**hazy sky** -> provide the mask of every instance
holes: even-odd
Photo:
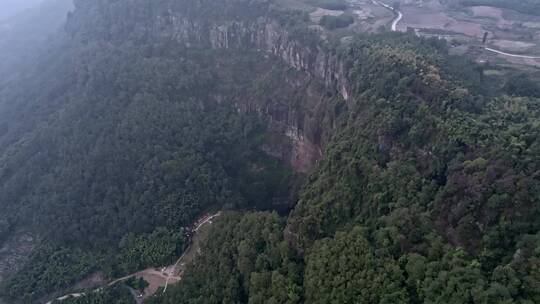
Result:
[[[14,15],[23,10],[31,7],[42,1],[43,0],[0,0],[0,20],[4,20]]]

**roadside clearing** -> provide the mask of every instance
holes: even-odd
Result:
[[[106,286],[111,286],[134,277],[144,279],[150,283],[144,293],[144,299],[154,294],[159,288],[164,286],[163,293],[167,290],[168,285],[177,283],[182,279],[182,275],[186,265],[190,263],[200,250],[200,239],[197,233],[200,231],[204,233],[205,228],[213,223],[213,220],[221,215],[221,211],[214,214],[204,216],[194,223],[192,231],[193,234],[188,247],[174,265],[161,268],[161,271],[157,270],[154,268],[150,268],[116,279],[106,284]],[[89,292],[73,293],[56,298],[57,301],[62,301],[72,297],[76,298],[84,296],[89,293],[102,291],[103,287],[100,287]],[[53,299],[45,304],[52,304]]]

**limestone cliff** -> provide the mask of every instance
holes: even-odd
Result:
[[[291,103],[285,101],[286,109],[281,109],[277,104],[256,105],[236,104],[240,109],[256,111],[269,121],[274,130],[279,130],[292,141],[292,149],[280,156],[287,158],[295,169],[305,173],[311,169],[322,155],[322,143],[325,131],[321,127],[321,122],[317,117],[324,116],[326,94],[333,96],[335,92],[339,92],[344,100],[348,99],[350,86],[346,78],[344,65],[336,54],[327,52],[319,45],[310,46],[295,38],[288,30],[270,17],[260,18],[253,22],[246,22],[230,21],[222,23],[212,23],[202,24],[184,17],[173,16],[163,17],[157,17],[156,34],[172,37],[178,41],[183,42],[188,46],[192,44],[200,44],[215,48],[253,48],[271,55],[281,58],[286,64],[305,75],[308,79],[297,84],[298,90],[304,90],[306,95],[305,104],[299,108]],[[289,83],[295,81],[289,78]],[[309,83],[307,89],[305,83]]]
[[[299,26],[290,26],[277,18],[283,14],[275,14],[269,3],[260,4],[256,9],[249,7],[241,7],[256,13],[251,15],[233,16],[224,13],[212,18],[212,12],[203,13],[206,4],[201,1],[195,1],[199,4],[172,6],[165,10],[152,11],[144,13],[128,12],[131,16],[125,24],[110,29],[98,28],[79,20],[82,15],[69,19],[67,28],[78,41],[86,41],[99,36],[110,41],[120,41],[128,37],[132,40],[147,39],[172,40],[186,47],[238,50],[250,49],[261,52],[261,56],[272,56],[281,60],[301,75],[301,79],[290,77],[287,81],[289,85],[295,86],[302,95],[301,102],[289,100],[293,96],[284,96],[281,101],[269,100],[264,103],[252,102],[247,97],[236,101],[235,106],[242,111],[259,113],[269,124],[271,129],[289,138],[289,144],[276,147],[269,144],[267,151],[290,162],[294,168],[301,172],[308,172],[322,155],[322,145],[328,133],[322,126],[323,119],[332,123],[332,113],[327,113],[327,100],[339,94],[344,100],[348,99],[351,87],[346,76],[346,68],[337,54],[327,51],[317,32],[303,25],[302,34],[297,33]],[[90,15],[87,10],[99,10],[99,4],[78,3],[78,9],[86,16]],[[98,14],[102,18],[112,18],[121,12],[110,11]],[[88,22],[93,22],[100,18],[95,17]]]

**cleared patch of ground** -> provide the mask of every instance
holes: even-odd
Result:
[[[540,68],[540,59],[531,59],[519,58],[509,57],[505,57],[505,60],[515,65],[520,66],[520,65],[533,67],[538,68]]]
[[[406,29],[409,27],[420,29],[435,29],[450,32],[460,33],[472,37],[482,37],[486,30],[480,24],[471,22],[457,20],[451,17],[446,13],[442,11],[437,11],[424,8],[426,7],[407,6],[400,8],[404,16],[397,29]]]
[[[498,8],[487,6],[475,6],[470,8],[473,13],[474,17],[484,17],[493,18],[498,20],[500,19],[504,19],[502,10]]]
[[[523,52],[528,50],[536,46],[536,44],[535,43],[519,41],[505,40],[493,40],[491,44],[497,47],[498,49],[503,50],[517,52]]]
[[[174,276],[181,277],[186,269],[201,252],[201,244],[207,239],[213,222],[221,213],[217,213],[217,214],[210,217],[197,226],[196,231],[192,238],[192,242],[190,247],[188,248],[172,270],[172,275]]]
[[[371,11],[370,9],[356,9],[352,11],[357,17],[360,20],[366,20],[372,18],[374,18],[374,16]]]
[[[376,32],[379,28],[388,26],[394,18],[394,14],[387,9],[382,7],[370,0],[350,0],[349,3],[350,7],[350,11],[355,17],[356,21],[353,27],[356,31],[367,32]]]
[[[540,16],[522,14],[512,10],[486,6],[475,6],[471,7],[442,5],[440,0],[425,0],[421,1],[403,0],[399,9],[404,16],[397,26],[397,31],[404,31],[412,27],[419,36],[434,37],[457,42],[450,51],[454,54],[467,54],[478,60],[489,61],[493,63],[510,65],[516,67],[538,67],[538,60],[534,58],[518,58],[519,56],[526,57],[535,57],[540,56]],[[502,53],[484,51],[485,46]],[[484,33],[487,33],[487,42],[483,42]]]
[[[105,277],[103,273],[101,272],[96,272],[79,282],[73,286],[73,290],[77,290],[92,289],[97,287],[105,283]]]
[[[175,264],[160,268],[149,268],[117,279],[105,285],[110,286],[121,283],[131,278],[142,278],[150,284],[144,291],[142,297],[132,291],[136,301],[139,303],[155,294],[161,288],[165,288],[169,285],[177,283],[181,280],[182,275],[186,268],[200,252],[201,243],[207,238],[212,224],[221,214],[221,211],[212,215],[208,214],[202,217],[194,224],[192,229],[193,235],[191,240],[191,244],[188,248]],[[104,285],[102,275],[98,273],[80,282],[76,285],[88,285],[93,282],[100,282],[102,287]],[[56,300],[61,301],[72,296],[82,296],[86,293],[75,293],[56,298]],[[94,285],[89,292],[93,292],[101,289]],[[51,304],[52,300],[46,303]]]
[[[540,16],[527,15],[512,10],[486,6],[458,6],[456,1],[453,6],[447,5],[448,1],[434,0],[398,0],[401,4],[398,9],[398,14],[385,7],[393,5],[397,1],[389,0],[347,0],[349,8],[343,11],[333,11],[315,7],[306,0],[276,0],[281,1],[301,2],[306,6],[313,23],[311,27],[317,30],[323,39],[333,36],[346,44],[355,32],[376,32],[383,28],[390,30],[392,23],[400,12],[403,16],[397,24],[396,30],[402,32],[412,29],[419,36],[440,38],[452,42],[451,53],[455,55],[466,55],[483,62],[487,61],[501,65],[508,65],[520,68],[527,67],[538,67],[538,60],[531,58],[518,58],[519,56],[526,57],[535,57],[540,56]],[[318,24],[322,16],[327,15],[337,16],[345,13],[354,16],[355,22],[346,29],[340,29],[329,31],[321,28]],[[502,53],[490,52],[484,48],[490,48]],[[486,42],[482,41],[487,32]]]
[[[322,17],[326,15],[335,16],[343,15],[344,11],[336,10],[330,10],[321,8],[317,8],[316,10],[311,13],[310,12],[310,17],[312,21],[312,22],[319,23]]]
[[[169,278],[169,284],[173,284],[178,282],[180,278],[174,277],[168,278],[168,276],[159,270],[153,269],[148,269],[135,274],[135,278],[142,278],[149,283],[149,286],[144,290],[144,294],[143,299],[145,299],[155,294],[157,290],[165,285]]]

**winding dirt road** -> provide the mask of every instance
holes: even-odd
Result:
[[[177,260],[175,264],[167,267],[164,267],[162,271],[158,271],[153,268],[149,268],[114,280],[106,284],[107,286],[111,286],[134,277],[150,278],[149,277],[157,278],[162,283],[152,284],[152,290],[147,294],[152,294],[161,286],[165,285],[163,292],[167,290],[168,285],[179,282],[182,277],[182,271],[178,274],[176,274],[178,265],[182,263],[188,252],[193,249],[194,244],[190,244],[179,259]],[[193,231],[194,236],[202,227],[208,224],[212,224],[213,219],[220,216],[221,212],[204,217],[196,222]],[[83,293],[73,293],[56,298],[57,301],[62,301],[72,297],[76,298],[84,296],[88,293],[81,292]],[[99,292],[103,288],[101,287],[90,292]],[[53,300],[51,300],[45,304],[52,304]]]
[[[191,249],[192,245],[191,243],[179,259],[176,262],[172,268],[168,273],[169,274],[165,284],[165,286],[163,290],[163,293],[165,293],[169,284],[170,279],[175,277],[173,276],[176,272],[177,266],[183,261],[186,255],[192,248]],[[219,212],[215,214],[202,219],[202,221],[197,225],[193,231],[195,233],[196,233],[205,225],[209,223],[211,224],[213,219],[220,216],[222,212]],[[177,276],[178,280],[180,280],[182,275],[183,270]]]
[[[403,16],[402,12],[397,10],[393,7],[384,3],[374,0],[372,0],[372,2],[385,8],[391,11],[395,14],[397,13],[397,15],[395,19],[393,19],[391,26],[391,30],[395,32],[397,31],[397,27],[400,21],[402,20]]]
[[[395,18],[393,22],[392,23],[391,30],[395,32],[396,30],[397,32],[397,26],[399,22],[400,22],[403,17],[403,14],[399,11],[397,11],[398,15],[396,19]]]

